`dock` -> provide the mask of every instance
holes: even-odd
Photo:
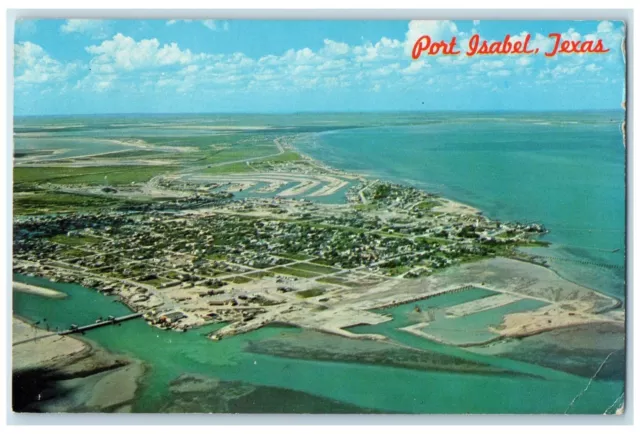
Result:
[[[73,327],[69,329],[64,331],[58,332],[59,335],[65,335],[75,333],[79,333],[101,327],[114,324],[120,323],[129,320],[137,318],[142,317],[143,313],[134,313],[129,315],[113,318],[87,325],[78,327]]]
[[[120,323],[126,321],[138,318],[144,315],[141,313],[135,313],[119,317],[114,317],[83,326],[77,327],[72,326],[70,329],[41,335],[28,339],[16,342],[13,342],[12,346],[34,341],[40,339],[58,335],[67,335],[76,333],[80,333],[97,328]]]

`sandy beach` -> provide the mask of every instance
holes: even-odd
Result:
[[[82,341],[65,336],[60,336],[39,328],[35,327],[20,319],[13,317],[12,324],[12,329],[13,343],[19,343],[13,346],[13,371],[21,370],[53,365],[62,360],[67,360],[72,357],[76,357],[89,350],[89,346]],[[23,342],[37,337],[41,337],[40,339]]]
[[[443,204],[433,208],[433,211],[447,213],[466,215],[471,214],[473,215],[478,214],[482,214],[480,210],[471,206],[442,197],[437,198]]]
[[[35,327],[19,318],[13,317],[12,323],[13,327],[12,365],[13,375],[13,410],[19,412],[100,412],[109,411],[124,412],[131,411],[131,404],[135,397],[139,382],[145,371],[144,365],[140,362],[118,354],[112,354],[86,341],[68,336],[60,336]]]
[[[65,298],[66,294],[55,290],[38,286],[13,281],[12,285],[14,291],[17,291],[34,294],[46,297],[55,298]]]

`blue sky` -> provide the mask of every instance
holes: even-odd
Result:
[[[16,115],[61,114],[206,112],[380,111],[413,110],[564,110],[619,109],[624,93],[625,67],[620,45],[625,33],[623,23],[604,21],[292,21],[206,20],[29,20],[16,22],[14,69],[14,106]],[[553,45],[547,34],[555,32],[570,40],[603,40],[608,54],[565,55],[547,58],[542,55],[518,56],[431,56],[412,61],[410,52],[415,40],[423,34],[448,41],[454,35],[463,54],[469,38],[476,33],[488,41],[502,40],[507,33],[522,40],[529,33],[533,47],[547,52]]]

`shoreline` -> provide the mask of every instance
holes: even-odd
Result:
[[[47,334],[36,340],[24,339],[36,336],[43,331],[15,313],[12,318],[12,342],[18,342],[12,345],[12,375],[13,411],[20,412],[130,412],[146,370],[143,362],[125,355],[110,352],[89,339],[53,334]]]
[[[287,141],[283,146],[297,153],[305,160],[318,167],[329,172],[355,179],[361,182],[365,180],[371,180],[373,181],[382,179],[382,178],[350,171],[344,169],[336,168],[303,152],[290,141]],[[444,196],[440,194],[434,194],[438,199],[446,203],[435,207],[434,210],[442,212],[462,212],[473,214],[484,215],[484,212],[480,209],[463,202],[458,201]],[[388,180],[388,182],[404,185],[405,184],[394,180]],[[422,188],[416,187],[425,192],[430,193]],[[299,136],[297,135],[291,139],[294,140]],[[304,133],[312,135],[316,133]],[[441,208],[439,211],[437,208]]]
[[[549,269],[562,279],[574,284],[585,287],[605,296],[612,298],[618,301],[621,305],[607,309],[604,313],[621,308],[625,311],[625,319],[626,317],[626,297],[628,289],[625,282],[625,291],[622,299],[616,295],[586,286],[583,283],[577,282],[563,275],[562,268],[558,269],[548,264],[546,265],[539,264],[533,261],[517,257],[510,257],[510,259],[518,260]],[[467,213],[485,216],[485,211],[468,204],[439,194],[435,194],[438,200],[445,202],[445,204],[434,207],[433,210],[442,212]],[[361,181],[365,179],[372,179],[373,175],[361,174],[343,169],[337,169],[330,166],[326,163],[315,158],[301,151],[289,141],[286,146],[301,155],[304,159],[308,160],[321,167],[330,171],[337,171],[353,177]],[[517,249],[525,255],[538,256],[527,252],[518,247]],[[406,184],[389,178],[388,182],[397,183],[402,185]],[[429,194],[429,191],[421,187],[415,187]],[[306,133],[300,135],[313,135],[319,133]],[[621,127],[624,135],[624,120]],[[553,245],[553,242],[548,242],[548,247]],[[294,140],[299,136],[294,136]],[[383,179],[377,177],[373,179]],[[626,258],[626,248],[624,253]]]
[[[298,136],[294,136],[289,140],[285,141],[280,138],[276,139],[276,143],[281,149],[281,153],[291,149],[297,153],[306,161],[329,173],[336,173],[341,175],[339,176],[349,176],[354,179],[366,180],[365,176],[355,174],[339,169],[335,169],[320,161],[317,161],[308,155],[301,152],[291,143]],[[467,205],[441,196],[437,196],[440,201],[444,203],[443,207],[450,212],[457,214],[466,214],[470,213],[475,214],[481,214],[481,211]],[[527,262],[532,267],[534,266],[542,272],[542,270],[547,269],[554,272],[558,279],[565,282],[560,286],[569,287],[572,282],[560,276],[556,271],[538,264],[520,259],[523,262]],[[308,328],[309,322],[305,320],[303,321],[296,318],[298,325],[304,328]],[[606,295],[585,286],[583,288],[594,292],[604,297],[611,298],[613,297],[606,294]],[[412,302],[416,295],[411,293],[411,297],[407,298],[406,302]],[[357,307],[367,309],[366,304],[371,304],[372,307],[375,303],[365,303]],[[136,306],[129,305],[130,310],[137,311]],[[506,259],[519,259],[509,256],[502,256]],[[469,285],[469,282],[460,282],[461,285]],[[389,297],[396,297],[396,294],[389,294]],[[582,305],[577,308],[581,311],[587,309],[582,309]],[[426,285],[425,280],[421,280],[422,285]],[[538,298],[545,299],[549,297],[538,296]],[[483,282],[483,278],[479,278],[478,282]],[[607,306],[609,310],[613,309],[615,307]],[[347,323],[341,319],[340,324]],[[332,327],[339,330],[343,327]],[[542,288],[537,288],[537,291],[541,292]],[[464,270],[458,267],[457,265],[455,269]],[[531,274],[540,274],[538,273],[532,272]],[[144,285],[138,285],[138,287],[142,286],[144,289]],[[324,329],[331,329],[325,326]],[[581,286],[583,285],[578,285],[574,284],[574,286]],[[421,292],[425,292],[423,287]],[[461,274],[465,273],[461,270]],[[411,285],[408,281],[407,285]],[[149,287],[145,289],[151,290]],[[375,295],[379,296],[382,294],[377,294]],[[616,298],[615,302],[619,302]],[[393,300],[393,302],[397,302],[397,300]],[[534,315],[532,311],[530,315]],[[255,326],[253,322],[251,326]],[[505,322],[507,317],[504,317]],[[323,315],[316,315],[321,317]],[[425,192],[425,190],[419,189]],[[535,296],[530,298],[536,298]]]
[[[40,286],[28,284],[20,282],[13,281],[12,286],[13,290],[25,293],[37,295],[50,298],[56,298],[61,299],[67,297],[67,294],[53,289],[47,288]]]

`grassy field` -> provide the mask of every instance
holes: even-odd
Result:
[[[304,255],[305,254],[287,253],[282,253],[275,256],[277,256],[285,259],[296,260],[307,260],[312,258],[312,256]]]
[[[233,283],[238,284],[247,283],[252,281],[252,279],[246,277],[240,276],[236,276],[228,279],[224,279],[223,281],[229,283]]]
[[[89,196],[85,196],[56,192],[35,192],[32,194],[14,196],[13,205],[14,215],[41,214],[71,212],[86,210],[92,210],[119,205],[125,202],[109,198]]]
[[[329,267],[310,263],[296,263],[287,267],[291,268],[311,272],[315,273],[324,274],[334,273],[340,271],[339,269]]]
[[[234,161],[239,161],[251,158],[267,157],[278,152],[276,146],[266,146],[256,146],[248,147],[244,146],[240,147],[232,147],[216,151],[210,151],[203,161],[205,163],[215,164]]]
[[[245,274],[245,276],[256,279],[258,279],[266,277],[270,277],[274,276],[274,274],[268,271],[256,271],[258,272],[254,272]]]
[[[268,163],[289,162],[298,161],[303,159],[298,153],[291,151],[287,151],[279,155],[264,160],[260,160],[260,162]]]
[[[441,205],[441,202],[436,200],[426,200],[422,202],[421,202],[414,207],[414,209],[423,211],[427,211],[432,209],[434,207]]]
[[[220,174],[235,173],[250,172],[254,170],[244,162],[236,163],[227,164],[219,166],[214,166],[204,169],[198,173],[209,174]]]
[[[315,297],[323,294],[326,292],[325,289],[321,288],[310,288],[312,289],[304,290],[296,292],[296,296],[300,298],[306,298]]]
[[[99,243],[105,241],[102,238],[90,236],[75,236],[57,235],[53,237],[52,236],[51,241],[61,244],[72,246],[90,245]]]
[[[14,184],[33,183],[74,184],[105,185],[118,185],[131,184],[131,182],[145,182],[157,175],[170,172],[176,170],[176,166],[102,166],[100,167],[18,167],[14,168]]]
[[[274,272],[280,274],[296,276],[297,277],[308,278],[320,276],[321,274],[310,272],[303,270],[295,269],[287,267],[279,267],[272,270]]]

